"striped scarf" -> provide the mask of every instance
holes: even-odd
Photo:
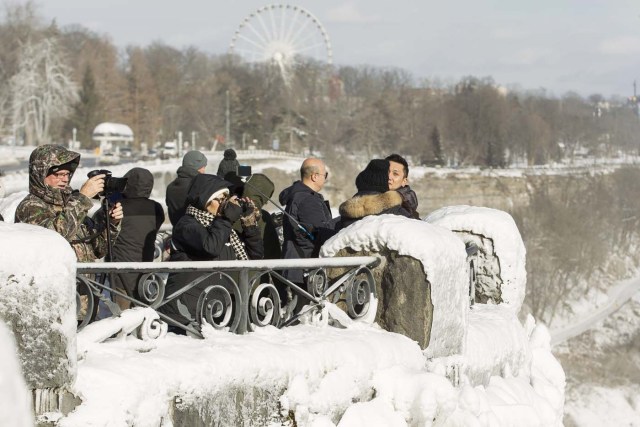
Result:
[[[197,221],[205,227],[208,227],[216,217],[215,215],[209,212],[198,209],[191,205],[189,205],[186,210],[186,214],[193,216]],[[236,231],[232,229],[230,236],[230,244],[236,255],[236,258],[240,260],[247,260],[249,259],[245,249],[244,244],[241,240]]]

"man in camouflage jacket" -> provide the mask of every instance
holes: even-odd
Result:
[[[97,175],[87,180],[78,191],[71,190],[69,183],[80,161],[80,154],[69,150],[59,145],[43,145],[36,148],[31,154],[29,162],[29,194],[20,202],[15,213],[15,222],[29,223],[54,230],[63,236],[72,246],[79,262],[91,262],[107,255],[106,224],[104,210],[100,209],[92,219],[87,213],[93,206],[91,199],[104,190],[104,174]],[[113,240],[117,235],[120,221],[123,216],[122,208],[118,202],[110,212],[111,219],[111,229]]]

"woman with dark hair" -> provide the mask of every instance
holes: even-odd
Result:
[[[363,171],[359,173],[356,179],[356,186],[358,191],[354,196],[343,203],[339,206],[340,218],[336,227],[336,231],[346,227],[363,218],[370,215],[392,214],[410,217],[411,213],[403,206],[403,198],[399,192],[389,190],[389,161],[381,159],[372,159]]]
[[[229,188],[232,184],[214,175],[201,174],[194,177],[187,196],[187,206],[186,213],[173,228],[170,261],[194,261],[263,259],[264,250],[258,222],[260,212],[249,199],[243,199],[242,207],[236,196],[230,196]],[[206,287],[220,280],[220,274],[214,274],[167,304],[160,307],[161,312],[186,325],[194,319],[199,295]],[[168,279],[165,295],[170,295],[186,286],[202,274],[197,272],[173,273]],[[232,224],[239,219],[243,230],[239,233],[232,229]],[[179,308],[178,303],[186,308],[189,318]]]

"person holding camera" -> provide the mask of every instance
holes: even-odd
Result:
[[[235,196],[230,196],[231,183],[215,175],[201,174],[194,177],[188,192],[186,214],[179,219],[173,230],[170,261],[197,261],[262,259],[265,254],[258,224],[260,212],[249,198],[239,199]],[[194,319],[199,295],[206,287],[221,280],[220,274],[214,274],[167,304],[159,307],[159,311],[186,325]],[[173,273],[168,278],[165,294],[170,295],[186,286],[202,274],[198,272]],[[239,233],[232,229],[232,224],[239,220],[243,230]],[[186,307],[188,314],[181,311],[181,305]],[[181,331],[173,329],[176,333]]]
[[[114,241],[111,260],[115,262],[150,262],[154,260],[155,241],[157,233],[165,219],[164,211],[161,204],[150,199],[154,184],[153,174],[147,169],[138,167],[133,167],[122,177],[127,180],[125,189],[121,194],[122,198],[121,203],[123,211],[125,215],[121,223],[121,231]],[[138,282],[143,273],[120,273],[113,276],[115,288],[133,298],[140,299],[137,289]],[[116,295],[116,301],[122,310],[130,307],[130,302]]]
[[[118,202],[106,213],[101,209],[91,218],[88,213],[93,206],[92,199],[104,191],[106,174],[98,174],[88,179],[79,190],[73,190],[70,186],[70,181],[80,161],[80,154],[69,150],[60,145],[46,144],[34,149],[29,158],[29,193],[18,205],[15,212],[15,222],[27,223],[51,229],[62,235],[72,246],[79,262],[91,262],[104,257],[107,253],[107,225],[109,224],[112,238],[118,235],[119,224],[123,217],[122,206]]]

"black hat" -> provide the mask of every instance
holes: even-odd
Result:
[[[228,149],[226,149],[223,154],[223,158],[229,160],[235,160],[237,157],[236,151],[230,148]]]
[[[389,161],[381,159],[372,159],[363,171],[358,174],[355,182],[359,193],[366,192],[370,192],[383,193],[388,191]]]

